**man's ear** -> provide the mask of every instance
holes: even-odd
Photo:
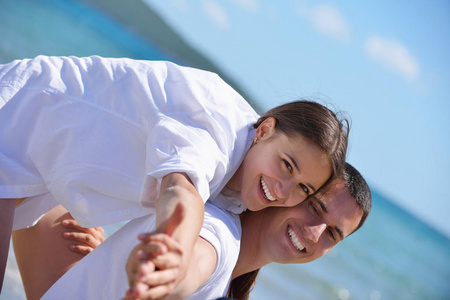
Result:
[[[255,132],[255,137],[258,141],[266,139],[273,135],[275,132],[275,127],[277,120],[273,117],[269,117],[261,123],[258,127]]]

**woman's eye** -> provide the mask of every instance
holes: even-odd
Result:
[[[300,184],[300,186],[304,192],[308,195],[309,195],[309,191],[308,187],[303,184]]]
[[[290,163],[286,160],[283,160],[284,163],[287,168],[291,173],[292,171],[292,167]]]

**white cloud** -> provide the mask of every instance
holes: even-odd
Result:
[[[207,16],[214,24],[220,28],[225,30],[229,28],[229,22],[228,17],[224,10],[222,8],[217,2],[209,0],[204,0],[203,2],[202,0],[202,5],[203,9]]]
[[[346,20],[342,15],[337,8],[331,5],[311,5],[304,1],[296,1],[295,6],[296,10],[300,17],[304,18],[311,22],[316,30],[321,33],[330,37],[343,41],[348,41],[350,38],[350,30],[348,24]]]
[[[246,10],[252,12],[256,12],[258,9],[259,5],[258,0],[233,0],[237,5]]]
[[[311,12],[312,21],[316,29],[320,32],[331,37],[333,37],[343,41],[349,40],[349,29],[346,21],[344,18],[336,8],[330,5],[320,5],[313,8]]]
[[[365,43],[365,50],[368,55],[385,66],[407,78],[412,80],[417,78],[420,72],[420,68],[415,58],[409,52],[403,44],[393,39],[387,39],[377,36],[370,36]]]

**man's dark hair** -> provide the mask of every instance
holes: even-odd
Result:
[[[371,210],[372,202],[372,198],[370,189],[367,183],[363,177],[353,166],[346,162],[344,169],[343,175],[342,175],[345,185],[348,189],[351,196],[357,203],[363,212],[363,215],[357,227],[353,232],[357,230],[363,225],[369,214]]]

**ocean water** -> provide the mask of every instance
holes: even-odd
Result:
[[[373,191],[373,210],[364,227],[348,238],[325,256],[313,262],[302,265],[288,265],[272,264],[263,268],[257,280],[256,286],[251,295],[251,299],[293,299],[315,300],[332,299],[347,300],[351,299],[370,300],[390,299],[395,300],[411,299],[418,300],[450,300],[450,239],[444,236],[394,204],[380,193]],[[141,59],[161,59],[175,61],[172,57],[150,42],[144,40],[126,27],[86,4],[79,1],[67,0],[22,0],[18,1],[0,0],[0,64],[19,58],[32,57],[40,54],[85,56],[94,54],[109,57],[127,57]],[[12,251],[10,251],[6,276],[0,300],[17,300],[25,298],[20,278]],[[106,229],[110,233],[118,228],[113,226]]]
[[[175,60],[168,54],[163,52],[155,45],[141,39],[138,35],[133,33],[127,28],[113,19],[105,15],[82,1],[70,0],[66,1],[60,0],[22,0],[18,1],[0,0],[0,64],[19,58],[30,58],[40,55],[70,55],[81,56],[98,55],[106,57],[127,57],[136,59]]]

